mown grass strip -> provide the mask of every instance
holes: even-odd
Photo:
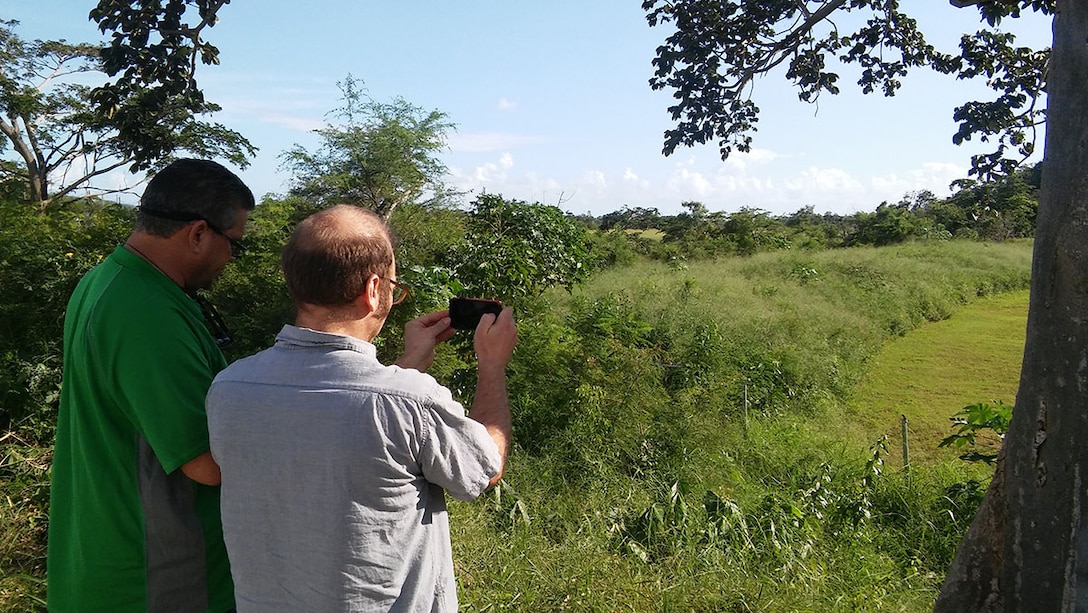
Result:
[[[950,448],[938,449],[937,442],[952,433],[950,417],[966,405],[997,400],[1013,405],[1018,386],[1025,336],[1029,291],[1007,293],[979,300],[960,309],[949,319],[928,324],[887,344],[875,358],[850,403],[851,410],[871,441],[886,433],[895,444],[890,459],[901,462],[900,420],[903,415],[907,417],[911,463],[938,461],[955,457],[958,453]]]

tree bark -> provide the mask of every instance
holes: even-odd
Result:
[[[1088,3],[1083,0],[1058,0],[1053,26],[1054,39],[1047,86],[1048,112],[1040,203],[1033,258],[1030,301],[1024,357],[1015,408],[993,483],[955,558],[935,606],[936,612],[1007,611],[1088,611],[1088,383],[1088,76]]]

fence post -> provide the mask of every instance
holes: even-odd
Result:
[[[748,385],[747,380],[744,385],[744,433],[746,438],[748,434],[749,424],[749,406],[748,389]]]
[[[908,424],[907,418],[904,413],[901,417],[901,431],[903,454],[903,467],[905,472],[909,473],[910,464],[909,451]]]

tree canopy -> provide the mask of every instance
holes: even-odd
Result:
[[[663,153],[670,156],[677,147],[716,142],[723,160],[734,151],[749,152],[760,111],[754,100],[754,81],[784,65],[786,77],[796,85],[800,100],[814,103],[823,93],[839,94],[841,68],[853,63],[862,69],[857,84],[863,93],[881,92],[892,97],[902,85],[902,79],[911,69],[925,67],[963,79],[982,77],[997,96],[991,101],[969,101],[953,110],[958,126],[954,143],[977,139],[997,145],[992,152],[972,157],[972,173],[982,179],[1009,172],[1034,152],[1036,130],[1046,115],[1039,102],[1049,51],[1014,46],[1014,35],[985,30],[962,35],[958,54],[942,53],[929,44],[913,19],[893,0],[752,1],[748,0],[643,0],[649,25],[671,24],[674,30],[657,50],[652,89],[672,89],[676,103],[667,109],[676,125],[665,132]],[[979,3],[980,16],[992,26],[1027,9],[1053,14],[1054,0],[999,0]],[[858,24],[854,31],[841,30],[838,22]]]
[[[427,111],[400,98],[387,103],[378,102],[366,95],[361,82],[349,76],[339,84],[344,105],[332,113],[343,123],[316,130],[322,141],[318,149],[311,152],[298,145],[281,155],[284,166],[293,172],[291,193],[322,207],[344,202],[368,208],[388,219],[398,206],[425,198],[439,202],[451,194],[442,181],[447,169],[436,155],[446,147],[446,133],[454,126],[445,113],[435,110]]]
[[[111,79],[91,92],[91,100],[98,116],[117,133],[117,151],[132,162],[131,169],[137,171],[153,168],[158,161],[180,149],[206,157],[223,157],[242,167],[256,150],[241,135],[220,125],[195,121],[195,117],[220,111],[220,106],[205,99],[196,79],[198,64],[214,65],[219,63],[219,49],[203,38],[205,29],[213,27],[218,20],[217,12],[231,0],[168,0],[164,2],[132,2],[128,0],[100,0],[89,16],[96,22],[103,33],[111,33],[110,43],[101,50],[102,69]],[[190,4],[198,9],[195,21],[184,21]]]

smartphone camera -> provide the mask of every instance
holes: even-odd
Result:
[[[458,330],[475,330],[483,314],[490,313],[497,315],[502,312],[502,302],[495,300],[454,297],[449,300],[449,313],[451,320],[451,327]]]

